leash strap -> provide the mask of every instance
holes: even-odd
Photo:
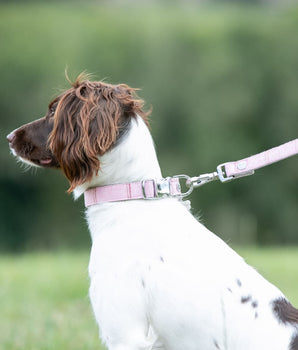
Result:
[[[224,163],[217,166],[217,171],[212,173],[204,174],[197,177],[193,177],[188,179],[186,183],[192,189],[198,187],[215,180],[219,180],[224,183],[241,177],[248,176],[254,174],[255,170],[298,154],[298,138],[282,145],[260,153],[237,161],[229,162]]]
[[[271,149],[238,161],[229,162],[222,164],[217,167],[219,178],[222,182],[230,181],[236,178],[251,175],[258,169],[298,154],[298,139],[293,140],[277,147]]]

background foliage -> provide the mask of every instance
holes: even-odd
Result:
[[[192,175],[213,171],[219,163],[235,160],[297,138],[298,122],[298,7],[291,7],[226,4],[213,4],[197,5],[191,2],[175,3],[164,2],[148,5],[87,2],[70,2],[0,3],[0,111],[0,165],[0,249],[14,251],[26,250],[34,248],[84,247],[90,244],[88,231],[84,222],[82,201],[74,202],[65,194],[68,184],[58,171],[23,171],[9,153],[5,136],[16,127],[44,115],[48,101],[67,85],[64,75],[65,66],[73,79],[82,70],[94,73],[95,78],[115,83],[124,82],[132,86],[141,88],[140,95],[153,107],[152,130],[164,176],[185,173]],[[226,240],[243,243],[297,243],[298,177],[297,157],[257,172],[255,176],[224,185],[216,183],[197,190],[191,196],[194,212],[200,214],[203,222]]]

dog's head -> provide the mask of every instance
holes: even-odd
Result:
[[[147,121],[146,117],[151,113],[143,111],[144,101],[138,98],[136,90],[124,84],[113,85],[102,82],[91,81],[82,73],[72,85],[72,87],[50,102],[46,116],[31,123],[24,125],[10,133],[7,137],[12,153],[23,161],[32,165],[51,168],[60,168],[70,182],[69,192],[79,185],[91,179],[93,175],[98,173],[100,166],[99,157],[116,145],[120,138],[128,129],[131,119],[139,115]]]

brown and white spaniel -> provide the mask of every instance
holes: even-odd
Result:
[[[92,239],[92,247],[89,268],[91,282],[90,296],[95,316],[99,326],[101,338],[110,350],[143,350],[147,349],[186,350],[298,350],[298,312],[278,289],[268,282],[220,239],[206,228],[193,217],[181,200],[177,182],[162,177],[148,125],[147,117],[149,113],[144,111],[143,102],[136,94],[135,90],[123,84],[113,85],[102,82],[92,82],[81,74],[70,88],[50,102],[46,116],[13,131],[7,137],[12,153],[26,163],[46,168],[60,168],[70,183],[70,190],[78,197],[84,192],[87,206],[86,215]]]

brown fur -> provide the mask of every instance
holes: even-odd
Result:
[[[77,78],[70,88],[51,101],[46,117],[17,129],[10,141],[11,147],[16,151],[17,155],[26,159],[37,165],[51,167],[60,167],[70,182],[69,192],[73,191],[75,187],[91,179],[93,175],[98,173],[100,166],[98,156],[102,155],[113,147],[119,139],[127,130],[131,119],[139,115],[148,123],[147,117],[151,113],[143,110],[144,102],[136,95],[136,90],[124,84],[113,85],[98,81],[89,81],[87,75],[82,73]],[[43,135],[42,141],[37,140],[39,135]],[[35,157],[31,155],[34,149]],[[33,131],[39,129],[37,133]]]
[[[297,326],[298,324],[298,310],[291,305],[285,298],[279,298],[273,302],[273,310],[276,316],[281,323],[287,324],[291,324]]]
[[[59,168],[59,165],[55,156],[50,150],[48,146],[48,139],[49,135],[53,128],[53,118],[50,117],[50,112],[45,116],[45,117],[32,122],[25,125],[19,128],[12,133],[7,137],[10,147],[14,150],[17,155],[23,159],[28,161],[33,164],[40,166],[46,167]]]
[[[298,350],[298,334],[294,335],[294,336],[291,341],[290,348],[290,350]]]

